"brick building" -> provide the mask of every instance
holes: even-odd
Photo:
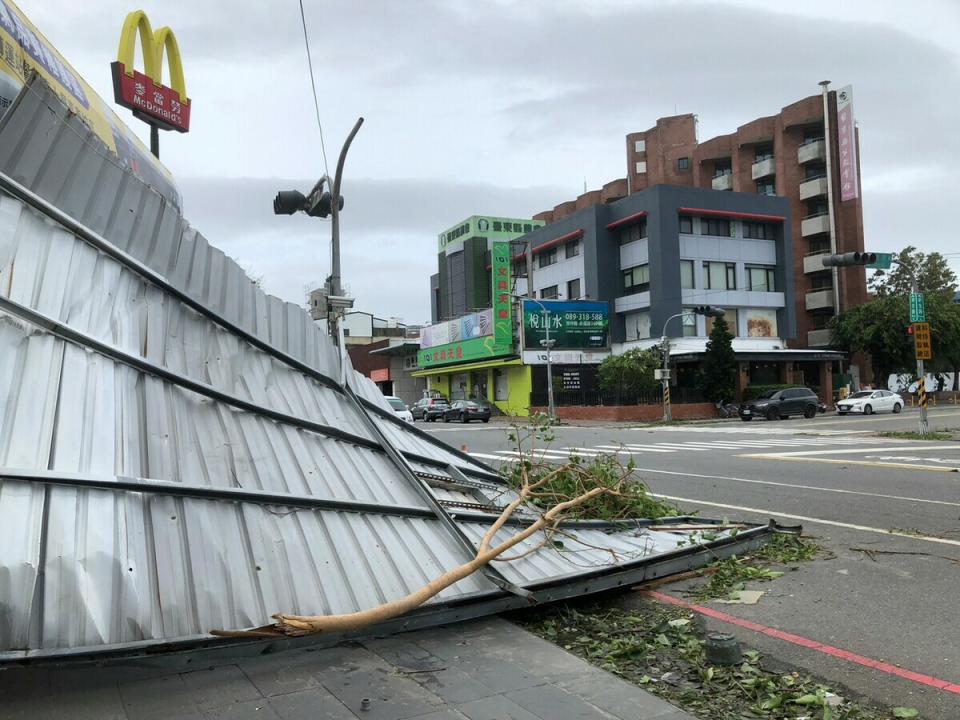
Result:
[[[827,92],[829,139],[825,132],[823,95],[812,95],[787,106],[777,114],[749,121],[732,133],[701,142],[697,140],[697,118],[691,114],[660,118],[652,129],[626,135],[627,176],[533,217],[548,223],[557,222],[583,208],[596,203],[609,203],[660,184],[676,185],[787,198],[791,220],[796,335],[789,341],[792,348],[829,346],[828,322],[835,314],[867,301],[865,271],[862,267],[833,270],[823,268],[822,257],[833,252],[863,251],[864,245],[861,197],[841,201],[837,98],[837,91]],[[859,137],[855,136],[856,188],[860,188]],[[829,146],[831,179],[827,178],[827,153]]]

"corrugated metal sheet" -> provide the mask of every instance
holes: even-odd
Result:
[[[100,142],[35,78],[0,122],[0,521],[8,542],[0,543],[0,660],[196,640],[214,628],[242,628],[267,624],[272,612],[346,613],[400,597],[468,559],[485,526],[483,513],[512,498],[492,469],[398,421],[374,385],[347,367],[349,389],[340,384],[345,360],[300,308],[263,294],[234,262],[187,225],[169,202],[114,163]],[[569,542],[464,580],[432,600],[431,607],[504,596],[504,588],[564,580],[605,568],[629,568],[642,559],[677,552],[675,535],[592,527],[572,528]]]

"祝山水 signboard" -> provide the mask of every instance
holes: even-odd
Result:
[[[459,363],[487,360],[513,354],[513,342],[511,300],[511,259],[509,242],[492,242],[491,253],[491,296],[494,304],[491,309],[424,329],[421,334],[421,348],[418,354],[418,364],[421,369]]]
[[[541,342],[547,339],[547,326],[549,322],[549,335],[551,340],[555,341],[553,348],[559,350],[570,350],[607,348],[609,344],[609,307],[607,302],[578,300],[574,301],[542,301],[543,309],[537,301],[523,300],[523,328],[525,349],[536,350],[543,348]]]
[[[852,100],[852,86],[848,85],[837,91],[837,129],[841,202],[857,198],[859,194],[857,167],[855,129]]]
[[[191,104],[186,93],[181,57],[175,35],[168,26],[153,32],[146,14],[139,10],[128,14],[122,29],[117,62],[111,63],[116,103],[133,110],[135,116],[162,129],[185,132],[189,130]],[[139,34],[145,71],[141,72],[134,68],[134,47]],[[171,87],[161,84],[164,54],[168,62]]]

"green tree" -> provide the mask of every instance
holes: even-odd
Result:
[[[706,352],[701,366],[698,382],[701,390],[711,402],[729,402],[733,399],[735,392],[737,365],[732,345],[733,338],[725,318],[720,317],[713,319],[713,325],[706,346]]]
[[[856,307],[832,319],[829,325],[833,344],[849,352],[865,352],[871,357],[874,374],[877,382],[882,385],[891,373],[915,373],[914,351],[912,341],[906,331],[909,321],[908,297],[901,295],[879,297]]]
[[[620,355],[612,355],[606,358],[600,365],[598,369],[600,386],[605,391],[631,394],[655,390],[659,384],[654,378],[654,371],[659,365],[660,355],[654,350],[632,349]]]
[[[957,277],[943,256],[937,252],[926,254],[918,250],[913,246],[908,246],[893,258],[893,268],[888,271],[877,271],[868,283],[871,290],[877,297],[899,296],[910,294],[913,277],[916,276],[919,292],[926,294],[940,294],[952,296],[956,292],[958,282]]]

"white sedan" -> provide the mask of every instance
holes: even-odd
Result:
[[[412,414],[409,408],[402,399],[394,396],[385,396],[385,398],[400,419],[413,423],[414,419]]]
[[[837,403],[838,414],[843,415],[849,413],[861,413],[865,415],[869,415],[875,412],[885,412],[900,413],[904,404],[902,397],[895,393],[885,390],[867,390],[854,393]]]

